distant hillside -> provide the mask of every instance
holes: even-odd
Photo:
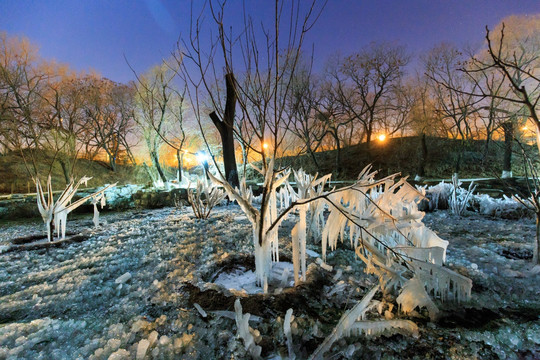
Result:
[[[311,173],[319,172],[323,174],[334,172],[334,179],[348,180],[355,179],[361,169],[370,163],[384,175],[400,172],[413,178],[417,173],[421,156],[420,137],[391,138],[384,142],[374,141],[369,153],[365,143],[342,149],[342,173],[336,177],[336,150],[315,153],[320,169],[316,169],[311,158],[307,155],[296,157],[286,157],[279,160],[281,166],[301,167]],[[462,153],[460,177],[495,177],[501,175],[504,150],[502,142],[491,141],[488,154],[484,158],[485,141],[474,141],[467,144]],[[113,172],[96,162],[83,159],[78,159],[75,168],[75,178],[85,175],[94,177],[87,185],[92,187],[114,182],[138,184],[147,184],[150,180],[143,166],[119,165],[117,171]],[[462,145],[460,141],[442,138],[429,137],[426,139],[428,151],[425,169],[427,178],[450,178],[455,168],[455,163]],[[34,192],[34,186],[19,152],[0,156],[0,193],[25,193],[29,189]],[[60,164],[56,160],[52,170],[53,183],[55,190],[64,189],[65,181]],[[513,158],[513,171],[515,176],[523,176],[522,157],[516,146]],[[43,154],[38,171],[45,177],[49,170],[50,158]],[[537,159],[538,153],[535,146],[529,146],[528,152]],[[166,169],[170,178],[174,177],[174,169]],[[195,168],[190,172],[197,172]]]
[[[460,141],[445,138],[427,137],[426,140],[428,152],[425,168],[426,177],[433,178],[450,178],[454,171],[459,152],[462,151],[460,169],[459,173],[461,177],[492,177],[501,175],[504,152],[504,143],[499,141],[491,141],[489,147],[488,155],[484,157],[485,141],[481,140],[469,142],[464,147]],[[421,142],[420,137],[390,138],[383,142],[373,141],[369,153],[365,143],[342,149],[342,172],[339,176],[340,179],[352,179],[356,178],[360,170],[368,164],[372,163],[375,169],[379,169],[382,176],[397,172],[414,177],[417,173],[421,157]],[[297,157],[287,157],[282,159],[282,166],[302,167],[307,171],[313,173],[317,171],[323,174],[331,172],[335,174],[336,166],[336,150],[316,153],[319,169],[315,168],[314,163],[308,155]],[[517,144],[514,149],[513,160],[513,171],[515,176],[523,175],[523,160]],[[537,157],[538,153],[535,147],[529,145],[528,150],[532,156]]]
[[[149,180],[146,173],[142,167],[138,166],[119,165],[117,171],[113,172],[97,162],[84,159],[77,159],[74,169],[74,176],[77,179],[85,175],[93,178],[88,183],[88,187],[100,186],[109,183],[119,182],[119,184],[134,183],[147,183]],[[32,181],[31,177],[26,169],[23,158],[20,153],[11,153],[6,155],[0,155],[0,193],[26,193],[30,188],[30,192],[35,192],[35,187]],[[55,160],[51,173],[53,188],[57,190],[63,189],[66,184],[60,164]],[[51,161],[51,157],[46,154],[40,154],[41,158],[37,159],[39,173],[45,182],[45,176],[48,174]]]

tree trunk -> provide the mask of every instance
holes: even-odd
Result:
[[[425,168],[427,160],[428,152],[427,144],[426,141],[426,137],[425,133],[422,133],[421,140],[421,151],[419,164],[418,169],[418,176],[420,177],[424,177],[425,175]]]
[[[112,157],[110,157],[109,162],[109,164],[111,171],[116,172],[116,162],[114,158]]]
[[[241,142],[240,145],[241,146],[243,169],[243,178],[245,179],[247,175],[247,171],[248,153],[248,149],[246,145]]]
[[[320,168],[316,158],[315,153],[311,148],[312,147],[308,146],[308,151],[311,157],[316,169],[316,172],[319,172]]]
[[[456,159],[455,166],[454,174],[459,174],[461,162],[462,154],[462,150],[459,150],[458,154]]]
[[[337,131],[334,135],[334,137],[336,144],[336,170],[339,175],[342,171],[342,167],[341,150],[341,145]]]
[[[459,174],[461,166],[461,163],[464,151],[465,151],[465,139],[462,137],[459,145],[458,152],[456,159],[455,164],[454,174]]]
[[[209,116],[219,132],[221,137],[223,150],[223,157],[226,179],[233,188],[239,186],[238,174],[235,155],[234,138],[234,126],[236,102],[236,95],[234,74],[230,73],[225,75],[226,85],[226,99],[225,110],[223,116],[223,120],[221,120],[214,110]]]
[[[58,159],[61,166],[66,184],[69,184],[70,180],[70,176],[68,168],[68,165],[64,159],[60,158]]]
[[[164,184],[168,181],[167,180],[159,162],[159,157],[157,153],[153,151],[150,154],[152,162],[158,173],[159,177]]]
[[[540,249],[540,213],[536,212],[536,246],[534,247],[533,254],[533,261],[536,265],[540,265],[540,255],[539,257]]]
[[[154,183],[156,180],[154,176],[154,174],[152,174],[152,172],[150,168],[146,162],[143,162],[143,166],[147,173],[149,177],[151,182]]]
[[[502,124],[505,138],[505,147],[503,162],[503,172],[502,177],[505,178],[512,177],[512,148],[514,137],[514,123],[511,121]]]
[[[179,149],[176,150],[177,164],[177,173],[178,171],[177,179],[178,183],[181,183],[182,181],[182,175],[183,159],[183,155]]]

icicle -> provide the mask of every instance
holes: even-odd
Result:
[[[284,320],[284,333],[287,340],[287,345],[289,357],[290,360],[294,360],[296,358],[294,352],[291,329],[291,323],[293,316],[293,309],[291,308],[287,310]]]
[[[299,213],[299,235],[300,255],[302,274],[302,280],[305,281],[306,279],[306,237],[307,233],[306,212],[306,206],[300,206]]]
[[[299,241],[299,224],[297,223],[293,228],[291,232],[292,244],[292,255],[294,274],[294,278],[295,284],[296,286],[299,282],[299,266],[300,268],[299,259],[299,246],[300,248]]]
[[[237,334],[244,342],[245,347],[252,357],[259,360],[262,350],[261,346],[256,345],[256,342],[260,340],[261,337],[259,331],[252,329],[249,325],[249,320],[251,315],[248,313],[242,315],[242,307],[240,301],[240,299],[236,299],[234,304],[235,312],[235,319],[237,327]]]
[[[409,313],[417,307],[421,308],[425,306],[428,310],[431,321],[435,321],[438,313],[438,309],[426,292],[422,280],[416,275],[404,284],[400,294],[396,300],[403,312],[407,314]]]

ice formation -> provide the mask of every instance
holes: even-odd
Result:
[[[248,313],[242,315],[242,307],[240,301],[240,299],[236,299],[234,304],[235,312],[235,319],[237,327],[237,334],[243,341],[246,349],[251,355],[255,359],[261,359],[261,354],[262,348],[256,344],[261,338],[259,331],[252,329],[249,325],[249,320],[251,315]]]
[[[295,358],[294,350],[293,346],[291,328],[291,323],[293,316],[293,309],[291,308],[287,310],[284,320],[284,332],[287,344],[288,351],[289,357],[290,360],[294,360]]]
[[[93,218],[93,222],[95,227],[99,227],[99,214],[98,205],[99,203],[102,209],[106,204],[106,198],[104,193],[99,193],[99,194],[91,198],[91,203],[93,206],[94,213]]]
[[[53,193],[50,174],[47,181],[47,200],[45,200],[45,196],[38,176],[33,179],[36,185],[36,196],[38,209],[46,225],[48,241],[52,241],[52,237],[51,226],[54,222],[58,237],[64,239],[66,231],[67,215],[72,211],[89,200],[99,196],[105,192],[109,188],[116,186],[116,184],[109,185],[99,190],[72,203],[71,201],[73,197],[82,183],[86,184],[90,177],[83,176],[76,184],[73,178],[55,202],[53,197]]]
[[[265,169],[260,169],[254,168],[261,173],[264,177],[262,201],[258,209],[254,206],[252,192],[246,190],[245,183],[243,182],[240,189],[233,189],[227,181],[221,180],[209,173],[211,180],[215,183],[223,186],[230,198],[236,200],[252,225],[252,229],[257,280],[258,284],[263,287],[265,293],[268,287],[268,277],[271,267],[272,257],[274,261],[279,261],[278,250],[278,235],[277,231],[280,223],[284,220],[283,211],[278,218],[278,208],[276,190],[286,182],[290,173],[287,171],[275,171],[273,158]],[[286,212],[293,210],[290,207]]]
[[[301,279],[305,282],[306,268],[306,248],[307,226],[307,214],[309,209],[312,218],[320,218],[324,207],[320,207],[316,206],[318,202],[314,201],[310,203],[300,204],[297,207],[299,216],[299,220],[292,230],[291,234],[295,284],[298,284],[300,277],[300,267],[301,269]],[[281,189],[280,193],[284,193],[284,196],[288,208],[290,204],[289,198],[298,203],[306,202],[316,198],[322,194],[325,185],[331,176],[331,173],[321,178],[317,179],[317,174],[314,176],[307,174],[301,169],[297,171],[293,171],[297,188],[296,192],[290,184]]]
[[[452,180],[452,190],[449,204],[451,209],[454,214],[458,215],[462,215],[466,209],[469,203],[469,201],[476,188],[472,180],[467,190],[466,190],[461,187],[461,183],[458,179],[458,175],[453,173]]]
[[[402,307],[406,313],[416,306],[426,306],[431,314],[435,314],[433,302],[425,299],[428,294],[443,301],[450,300],[460,302],[470,299],[472,284],[471,280],[442,266],[446,258],[447,241],[441,239],[422,223],[423,213],[417,210],[417,204],[424,196],[404,180],[394,181],[394,175],[380,180],[375,180],[375,173],[366,168],[362,172],[357,183],[350,187],[332,194],[328,200],[330,213],[323,231],[322,245],[323,259],[326,255],[326,248],[336,249],[338,239],[344,241],[348,227],[349,240],[359,258],[367,264],[366,272],[374,274],[379,278],[381,289],[385,292],[401,290]]]
[[[350,335],[363,333],[367,335],[377,336],[383,333],[392,333],[401,330],[416,336],[418,335],[418,327],[412,321],[406,320],[388,320],[366,321],[365,316],[368,311],[380,305],[378,301],[372,301],[372,298],[379,289],[376,285],[365,295],[363,299],[342,315],[337,325],[310,357],[309,360],[325,359],[324,355],[331,347],[334,342],[342,338]]]
[[[225,198],[226,194],[213,183],[207,182],[205,176],[203,180],[197,179],[196,189],[194,190],[188,185],[187,192],[188,201],[190,204],[196,217],[200,219],[207,219],[213,208],[221,202]]]

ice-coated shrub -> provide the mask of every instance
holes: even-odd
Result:
[[[491,216],[500,218],[511,219],[517,219],[525,217],[532,217],[534,213],[514,197],[510,198],[505,195],[501,198],[493,198],[486,194],[477,194],[472,197],[471,201],[473,208],[483,215]]]
[[[315,221],[322,224],[321,238],[322,254],[325,260],[327,248],[335,249],[338,241],[348,241],[360,260],[366,264],[366,273],[376,275],[380,282],[361,302],[344,314],[338,325],[313,355],[314,359],[322,358],[333,342],[352,333],[379,334],[397,330],[417,334],[417,327],[413,322],[394,319],[362,321],[365,314],[376,306],[382,309],[386,304],[371,300],[377,291],[393,295],[403,312],[408,313],[417,308],[427,307],[431,318],[435,318],[438,310],[433,300],[462,302],[471,298],[472,280],[443,267],[448,242],[441,239],[421,222],[425,213],[418,210],[417,203],[424,198],[424,194],[410,185],[405,178],[396,180],[397,174],[377,180],[369,165],[362,171],[354,184],[337,190],[323,191],[327,176],[318,180],[300,171],[294,173],[297,187],[296,191],[287,183],[290,172],[286,171],[275,171],[271,160],[268,168],[259,170],[265,176],[262,203],[258,209],[253,205],[251,192],[244,186],[234,189],[226,182],[211,175],[212,181],[222,185],[231,197],[236,199],[252,224],[257,280],[266,293],[267,281],[273,261],[278,261],[277,229],[281,222],[293,210],[299,210],[299,218],[291,233],[295,282],[299,281],[300,268],[305,266],[306,211],[311,207]],[[255,342],[248,329],[238,316],[237,325],[248,350]],[[289,190],[287,194],[283,189],[276,191],[282,185]],[[323,210],[329,212],[327,217],[320,216]],[[278,193],[281,206],[281,210],[278,205]]]
[[[66,230],[67,220],[67,215],[72,211],[84,203],[88,200],[97,198],[110,188],[116,186],[116,183],[107,186],[99,190],[76,201],[71,202],[79,187],[83,183],[85,184],[92,178],[84,176],[76,183],[73,178],[55,202],[54,199],[50,174],[49,174],[47,182],[47,196],[44,194],[41,183],[38,177],[33,178],[36,186],[36,196],[38,209],[46,226],[48,240],[52,242],[52,224],[56,229],[58,237],[64,239]]]
[[[195,190],[188,187],[187,192],[187,199],[192,208],[195,215],[198,219],[207,219],[214,207],[223,201],[226,195],[224,191],[220,189],[213,183],[198,179]]]
[[[453,174],[452,179],[452,190],[449,205],[450,203],[450,208],[454,214],[458,215],[462,215],[467,208],[469,204],[470,199],[476,188],[473,181],[471,182],[467,190],[461,187],[461,183],[458,179],[457,174]]]

